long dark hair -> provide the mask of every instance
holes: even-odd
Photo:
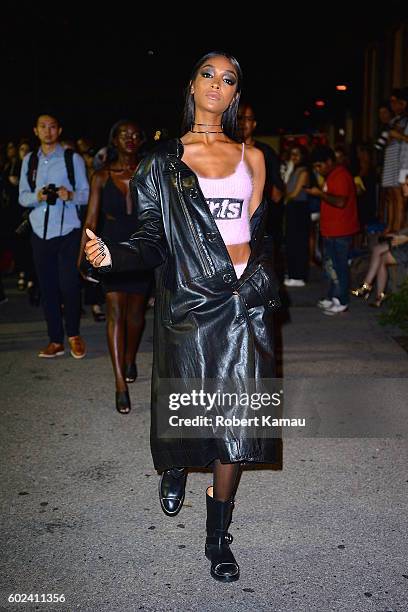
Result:
[[[229,137],[234,140],[239,140],[237,132],[237,113],[242,86],[243,77],[241,68],[235,57],[223,51],[212,51],[203,56],[194,66],[190,79],[185,91],[185,99],[182,123],[182,132],[183,134],[190,130],[195,117],[195,105],[193,96],[191,93],[191,84],[195,79],[201,67],[206,64],[208,60],[214,57],[221,56],[229,60],[235,68],[237,75],[237,85],[235,97],[228,108],[223,112],[222,119],[223,131]]]

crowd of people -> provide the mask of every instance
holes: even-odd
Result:
[[[108,344],[115,374],[117,407],[122,413],[131,410],[127,384],[137,377],[135,358],[143,325],[147,301],[154,291],[151,273],[147,273],[101,281],[84,266],[83,251],[85,236],[81,228],[84,224],[110,239],[125,240],[137,227],[128,192],[129,181],[144,153],[154,146],[137,122],[119,121],[111,129],[106,145],[97,150],[89,138],[81,136],[75,141],[63,140],[60,118],[45,114],[37,117],[34,129],[36,142],[27,137],[7,143],[1,150],[1,272],[15,272],[19,290],[27,292],[32,304],[43,303],[50,342],[37,355],[48,358],[64,354],[64,323],[72,356],[82,358],[86,353],[85,343],[79,332],[82,305],[90,305],[95,321],[107,321]],[[373,305],[380,307],[386,297],[387,267],[396,263],[406,267],[404,228],[406,224],[406,178],[408,174],[408,92],[406,88],[393,90],[388,100],[380,105],[378,139],[371,144],[324,146],[308,146],[297,142],[277,153],[265,140],[257,140],[257,119],[252,104],[241,100],[237,116],[240,141],[263,152],[266,168],[264,196],[268,206],[268,233],[273,237],[276,268],[281,271],[286,288],[304,287],[308,283],[310,266],[322,265],[329,284],[328,294],[317,303],[325,314],[332,315],[348,311],[350,295],[369,297],[376,276],[378,285]],[[349,290],[351,252],[367,248],[369,232],[388,238],[374,249],[367,276],[362,286]],[[0,280],[0,302],[8,300]],[[166,130],[159,130],[154,138],[166,135]]]

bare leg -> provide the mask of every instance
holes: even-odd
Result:
[[[119,292],[108,292],[106,295],[107,317],[107,333],[108,345],[114,371],[116,388],[117,391],[124,391],[128,389],[124,378],[125,335],[127,300],[127,295]]]
[[[133,364],[135,361],[137,350],[139,346],[145,323],[145,315],[147,300],[145,295],[139,294],[128,294],[127,297],[126,333],[126,341],[125,364]]]
[[[396,264],[395,260],[389,251],[382,255],[381,259],[381,263],[377,273],[377,296],[384,292],[387,283],[388,277],[388,265]]]
[[[213,472],[214,478],[214,491],[213,495],[216,500],[225,502],[229,500],[233,497],[235,488],[236,481],[240,465],[239,463],[233,463],[223,464],[217,458],[214,462]]]
[[[365,278],[364,282],[370,285],[372,284],[378,273],[380,267],[383,263],[383,258],[384,254],[389,253],[389,247],[388,243],[382,243],[375,246],[372,253],[368,272]]]

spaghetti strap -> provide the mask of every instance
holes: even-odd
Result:
[[[245,145],[245,144],[243,141],[242,146],[242,150],[241,163],[244,159]]]

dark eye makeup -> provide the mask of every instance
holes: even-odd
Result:
[[[225,74],[223,77],[223,81],[229,85],[233,87],[236,83],[236,79],[231,75]],[[204,78],[213,78],[215,74],[211,71],[207,70],[202,70],[200,74]]]

